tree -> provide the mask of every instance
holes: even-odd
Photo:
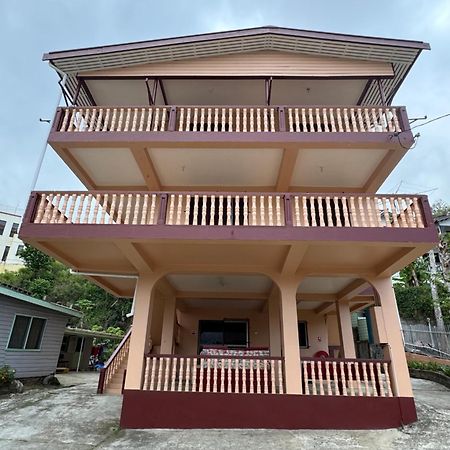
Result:
[[[26,244],[20,255],[24,261],[25,267],[16,272],[7,272],[0,274],[0,282],[24,289],[34,296],[75,308],[83,312],[82,320],[71,319],[70,325],[88,328],[99,327],[104,330],[111,327],[115,330],[119,329],[123,332],[130,326],[129,320],[126,316],[131,308],[131,299],[116,298],[88,280],[80,276],[71,274],[68,268],[40,251]]]

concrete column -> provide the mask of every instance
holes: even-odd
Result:
[[[300,354],[298,328],[297,309],[296,295],[298,282],[288,281],[280,283],[281,303],[281,318],[282,342],[285,370],[286,394],[302,394],[302,383]]]
[[[142,386],[143,373],[144,369],[144,354],[148,351],[152,308],[154,302],[155,294],[153,289],[158,277],[152,274],[141,274],[138,279],[135,294],[135,305],[127,366],[125,389],[131,389],[140,390]]]
[[[269,326],[269,332],[270,356],[281,357],[281,341],[280,318],[280,303],[278,289],[273,289],[268,300]]]
[[[336,302],[336,308],[340,338],[341,348],[342,357],[347,358],[356,358],[356,355],[352,328],[350,307],[348,302],[344,301]]]
[[[380,299],[381,314],[376,314],[375,319],[376,336],[379,337],[380,341],[386,340],[387,344],[384,348],[386,357],[390,359],[390,374],[394,395],[401,397],[413,397],[412,390],[404,347],[399,316],[394,292],[392,284],[390,277],[371,280],[374,287],[377,291]]]
[[[172,354],[173,349],[174,333],[175,322],[176,308],[176,299],[173,295],[169,297],[164,299],[164,307],[163,320],[161,342],[161,354]]]

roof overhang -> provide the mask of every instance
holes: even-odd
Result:
[[[12,298],[50,310],[69,316],[80,318],[82,317],[82,313],[71,308],[61,305],[32,297],[26,294],[0,285],[0,295],[3,295],[7,297]]]
[[[105,332],[89,330],[85,329],[66,327],[64,331],[64,335],[73,336],[100,338],[119,340],[123,339],[123,336],[121,336]]]
[[[69,94],[73,96],[77,85],[76,73],[152,63],[258,51],[269,50],[386,62],[392,64],[395,76],[381,81],[389,104],[412,66],[422,50],[430,49],[429,44],[423,42],[310,31],[268,26],[264,27],[154,40],[46,53],[43,58],[61,71],[68,74],[67,86]],[[372,80],[365,91],[361,104],[380,104],[381,100],[377,80]],[[89,100],[85,93],[78,98],[79,104],[89,104]]]

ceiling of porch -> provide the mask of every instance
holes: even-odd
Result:
[[[312,192],[317,191],[356,192],[375,191],[382,183],[401,157],[397,150],[386,148],[314,148],[291,146],[287,150],[281,146],[252,148],[247,146],[189,147],[158,147],[136,148],[125,145],[121,147],[72,147],[67,145],[64,149],[54,146],[61,157],[71,169],[89,189],[162,190],[216,190],[299,191]]]

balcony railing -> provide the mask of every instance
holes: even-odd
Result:
[[[389,371],[390,361],[382,360],[338,359],[306,358],[302,358],[302,370],[304,394],[309,395],[329,395],[387,397],[393,396]]]
[[[241,356],[237,357],[223,356],[203,356],[147,355],[146,362],[143,389],[153,391],[184,392],[228,393],[249,394],[281,394],[285,392],[284,386],[283,365],[282,358]]]
[[[283,358],[254,356],[205,356],[199,355],[189,356],[148,354],[145,358],[145,368],[143,386],[144,390],[168,392],[194,392],[248,394],[285,394]],[[389,372],[390,362],[386,360],[378,360],[302,358],[303,395],[378,397],[393,397]]]
[[[91,191],[93,192],[34,192],[32,198],[30,223],[39,224],[60,224],[135,225],[202,226],[281,227],[290,226],[294,227],[345,228],[424,228],[428,225],[425,213],[425,197],[420,196],[345,194],[257,193],[184,193]]]
[[[405,111],[403,107],[353,106],[211,106],[193,106],[137,107],[133,106],[76,108],[72,107],[58,108],[53,132],[81,132],[85,133],[100,132],[208,132],[221,133],[228,132],[245,133],[262,132],[315,133],[400,132],[409,128]]]

